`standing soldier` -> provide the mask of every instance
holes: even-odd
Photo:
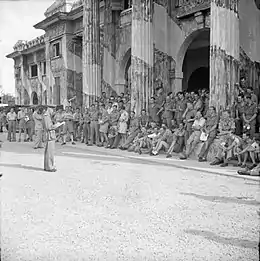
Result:
[[[3,132],[4,131],[3,127],[6,127],[6,114],[4,110],[2,111],[0,111],[0,132]]]
[[[184,94],[181,92],[179,92],[178,95],[178,101],[176,103],[176,108],[175,117],[177,124],[178,127],[179,125],[182,121],[182,117],[186,109],[187,104],[186,103],[186,99],[185,101]]]
[[[245,104],[243,112],[243,117],[244,125],[245,129],[249,130],[250,134],[250,138],[253,139],[254,137],[255,132],[256,128],[257,107],[257,104],[252,101],[251,96],[252,95],[246,95],[245,100]]]
[[[7,117],[6,117],[8,125],[8,139],[11,143],[11,141],[16,141],[16,124],[17,116],[14,110],[14,108],[12,108],[11,107],[10,112],[7,113]]]
[[[171,121],[173,118],[173,114],[175,110],[174,107],[174,105],[170,97],[171,96],[167,96],[166,98],[166,102],[164,104],[163,109],[164,111],[162,115],[163,121],[167,126],[167,127],[171,129],[172,125],[171,126]]]
[[[34,149],[43,148],[42,139],[43,141],[43,117],[42,112],[43,114],[43,109],[41,108],[37,108],[35,112],[33,113],[33,117],[35,124],[35,140]]]
[[[98,105],[91,104],[90,115],[90,141],[89,146],[92,146],[94,143],[95,140],[95,144],[98,145],[99,143],[99,126],[98,122],[99,118],[99,112]]]
[[[150,119],[151,122],[156,122],[154,123],[159,124],[160,120],[158,113],[160,109],[159,105],[154,101],[156,101],[154,97],[151,97],[148,112]]]
[[[84,143],[85,142],[86,146],[89,142],[90,136],[90,118],[89,109],[87,108],[85,108],[85,111],[83,115],[83,134],[82,141],[80,142]]]
[[[78,108],[77,107],[76,111],[73,116],[74,133],[75,142],[76,140],[77,142],[77,138],[78,139],[80,135],[79,136],[79,131],[81,116],[80,109]]]
[[[192,126],[195,120],[196,112],[194,109],[193,105],[194,104],[190,101],[187,102],[187,107],[184,113],[183,114],[182,119],[183,117],[183,122],[186,124],[184,125],[185,131],[184,140],[185,142],[185,147],[187,144],[187,142],[193,131],[192,128]]]
[[[21,142],[21,134],[23,131],[24,137],[24,142],[26,139],[26,127],[25,116],[26,118],[25,108],[21,108],[21,109],[18,113],[18,117],[17,117],[19,124],[18,122],[19,132],[19,137],[18,141]]]
[[[28,108],[26,115],[27,119],[26,124],[26,129],[28,136],[28,137],[27,141],[31,141],[32,143],[33,139],[34,129],[35,129],[34,124],[33,114],[33,110],[32,108]]]
[[[63,118],[63,114],[62,109],[60,106],[59,108],[56,112],[54,116],[54,120],[55,124],[62,122]],[[62,136],[62,129],[63,128],[59,127],[56,129],[58,136],[57,134],[56,142],[60,142],[59,141]]]
[[[66,105],[65,111],[63,115],[63,119],[65,122],[65,124],[63,130],[63,143],[60,145],[65,145],[66,143],[66,137],[68,132],[69,132],[72,143],[72,145],[76,145],[75,144],[73,137],[74,130],[73,129],[73,115],[69,107],[67,106]]]

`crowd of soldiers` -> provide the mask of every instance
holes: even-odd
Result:
[[[259,159],[259,138],[260,118],[258,100],[251,87],[237,86],[240,93],[236,99],[236,104],[228,109],[217,113],[216,108],[209,105],[209,93],[206,89],[195,92],[180,92],[176,94],[171,93],[165,94],[162,87],[157,88],[155,96],[150,98],[148,110],[143,109],[138,117],[131,109],[130,95],[122,93],[116,97],[112,96],[108,97],[103,93],[97,101],[88,108],[81,109],[68,106],[63,111],[63,108],[57,108],[53,116],[54,123],[65,122],[63,126],[57,129],[57,141],[64,145],[69,141],[74,145],[76,140],[89,146],[95,145],[101,147],[133,151],[140,154],[145,153],[155,156],[164,150],[167,158],[172,157],[173,153],[178,153],[183,160],[190,158],[199,143],[203,143],[197,158],[201,162],[206,161],[211,145],[217,140],[218,145],[215,160],[209,164],[213,165],[228,166],[232,158],[236,157],[238,161],[237,166],[255,168]],[[22,133],[24,134],[24,141],[32,141],[34,133],[35,135],[34,149],[41,148],[44,141],[44,127],[42,121],[44,107],[39,107],[34,111],[22,108],[17,114],[12,110],[5,116],[8,123],[8,141],[16,141],[16,125],[19,130],[18,137],[20,142]],[[248,158],[252,160],[252,165],[248,166]],[[4,118],[2,113],[0,120]]]

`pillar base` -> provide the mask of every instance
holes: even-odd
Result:
[[[178,72],[178,73],[176,72],[174,83],[175,90],[174,88],[173,92],[175,93],[179,93],[177,92],[183,91],[183,72]]]

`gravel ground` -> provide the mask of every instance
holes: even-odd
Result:
[[[23,144],[17,144],[7,150],[2,149],[0,169],[4,174],[1,180],[2,224],[2,261],[49,261],[118,260],[141,261],[145,260],[210,261],[224,260],[244,261],[259,260],[257,246],[259,239],[259,227],[257,211],[259,207],[258,183],[230,177],[223,177],[158,165],[140,164],[132,160],[126,161],[114,156],[100,155],[81,157],[60,154],[56,157],[58,173],[42,173],[43,156],[29,149],[24,149]],[[17,153],[20,149],[24,153]]]

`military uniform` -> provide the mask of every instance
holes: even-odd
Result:
[[[97,109],[93,109],[92,111],[91,109],[89,113],[90,117],[90,144],[91,146],[94,142],[95,140],[95,144],[98,145],[99,143],[99,126],[98,122],[99,118],[99,111]]]
[[[160,119],[158,113],[160,109],[159,105],[155,103],[154,104],[150,104],[149,107],[148,111],[149,115],[151,121],[157,123],[157,125],[160,121]]]
[[[236,129],[235,134],[239,136],[241,136],[243,133],[243,121],[242,116],[244,109],[244,102],[238,102],[235,107],[236,121],[235,119]]]
[[[204,130],[209,131],[207,141],[205,141],[200,151],[199,156],[200,161],[203,160],[204,160],[208,157],[207,156],[210,146],[214,141],[216,137],[217,133],[217,128],[216,128],[210,132],[209,132],[214,126],[218,124],[218,118],[217,114],[212,114],[214,115],[207,115],[207,117]]]
[[[169,102],[165,102],[164,107],[164,111],[162,115],[162,117],[164,121],[163,121],[167,126],[169,128],[173,127],[172,126],[171,122],[173,118],[174,112],[173,114],[174,107],[174,103],[173,105],[172,101],[167,101]]]
[[[83,137],[82,142],[86,141],[85,142],[85,144],[88,144],[90,137],[90,120],[91,122],[90,116],[88,112],[85,112],[83,116]]]
[[[243,111],[244,118],[247,120],[249,120],[255,115],[257,115],[257,106],[256,104],[252,102],[251,104],[245,104]],[[256,125],[256,118],[251,121],[250,122],[249,124],[250,128],[249,133],[250,131],[250,137],[253,138],[255,133]],[[244,124],[246,124],[245,121]]]
[[[176,103],[175,119],[177,123],[178,127],[179,125],[182,121],[183,119],[182,117],[186,109],[187,104],[185,99],[181,99],[183,100],[178,100]]]

